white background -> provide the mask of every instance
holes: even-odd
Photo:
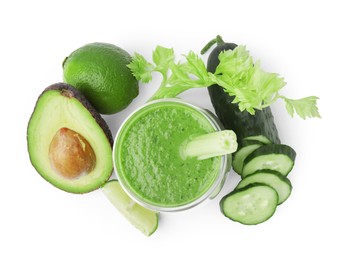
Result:
[[[341,77],[341,29],[342,19],[340,1],[197,1],[128,1],[32,1],[2,1],[0,5],[1,126],[0,215],[0,259],[232,259],[342,259],[341,246],[342,217],[341,210],[341,136]],[[284,76],[288,84],[280,93],[293,98],[315,95],[320,97],[318,104],[322,118],[304,120],[288,116],[283,103],[279,101],[272,106],[282,141],[292,146],[297,152],[296,166],[289,176],[294,188],[291,197],[276,212],[270,220],[257,226],[245,226],[225,218],[220,212],[218,204],[220,198],[233,189],[239,178],[232,172],[224,189],[215,200],[205,202],[196,208],[180,213],[162,214],[158,230],[150,237],[146,237],[130,225],[106,199],[100,190],[84,195],[74,195],[60,191],[43,180],[30,164],[26,146],[26,127],[37,98],[43,89],[53,83],[62,81],[62,60],[73,50],[89,42],[109,42],[124,48],[130,53],[138,52],[149,58],[156,44],[174,48],[178,56],[193,49],[196,53],[217,34],[221,34],[224,40],[246,45],[256,59],[260,59],[265,70],[276,72]],[[113,116],[104,116],[114,134],[123,120],[132,110],[145,102],[157,88],[157,83],[140,86],[140,94],[126,110]],[[203,107],[212,109],[206,89],[187,91],[182,97]]]

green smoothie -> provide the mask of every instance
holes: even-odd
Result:
[[[207,117],[197,109],[181,102],[169,101],[163,101],[150,104],[137,111],[124,123],[117,136],[114,150],[115,166],[118,177],[126,190],[139,200],[145,203],[159,207],[177,207],[193,202],[205,194],[214,184],[220,173],[222,157],[217,157],[201,160],[194,158],[185,158],[181,154],[181,148],[189,139],[218,130]]]

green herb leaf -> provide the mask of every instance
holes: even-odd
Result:
[[[214,74],[217,80],[213,80],[225,89],[225,91],[231,95],[235,96],[234,103],[239,103],[239,107],[241,111],[246,110],[253,115],[256,109],[261,109],[270,105],[275,101],[278,96],[278,91],[286,84],[282,78],[280,78],[278,74],[265,72],[261,69],[259,61],[255,63],[244,46],[239,46],[232,50],[225,51],[220,53],[219,58],[220,62]]]
[[[247,51],[245,46],[240,45],[236,47],[233,51],[231,50],[221,52],[218,57],[220,62],[216,69],[215,73],[216,75],[223,74],[229,75],[231,77],[237,78],[241,77],[242,81],[244,76],[248,76],[248,71],[253,68],[253,60],[248,51]]]
[[[313,96],[296,100],[290,99],[280,95],[279,92],[287,83],[278,74],[267,72],[261,69],[260,62],[254,62],[245,46],[239,46],[232,50],[224,51],[219,54],[219,63],[216,69],[215,73],[209,73],[202,59],[192,51],[185,55],[185,61],[176,63],[173,49],[157,46],[153,53],[152,58],[154,64],[150,63],[139,54],[135,54],[132,61],[128,66],[135,77],[145,83],[149,82],[152,77],[152,72],[158,72],[162,74],[163,80],[160,87],[150,100],[174,97],[191,88],[207,87],[216,84],[220,85],[228,95],[234,96],[233,103],[237,103],[241,111],[247,110],[250,114],[255,114],[255,110],[260,110],[270,105],[280,98],[284,99],[288,113],[292,116],[296,113],[302,118],[313,117],[320,117],[316,102],[318,98]]]
[[[196,82],[193,87],[201,87],[204,85],[208,86],[213,83],[212,82],[209,77],[206,67],[202,59],[192,51],[191,51],[184,57],[186,57],[187,63],[185,63],[185,69],[187,74],[195,76],[194,82],[195,80]]]
[[[137,53],[136,52],[132,59],[132,61],[126,66],[129,68],[136,79],[142,81],[143,83],[147,83],[151,81],[152,79],[152,73],[154,66],[150,63],[141,55]]]
[[[201,87],[205,87],[214,83],[210,78],[203,60],[198,55],[193,52],[189,52],[185,57],[186,61],[176,63],[173,49],[160,46],[157,46],[153,53],[152,58],[154,65],[148,62],[139,54],[135,54],[132,61],[128,66],[135,77],[145,83],[149,82],[152,72],[157,72],[162,73],[163,79],[160,87],[150,100],[175,97],[186,90],[192,88]]]
[[[175,58],[174,56],[174,52],[172,48],[166,48],[158,45],[153,53],[152,57],[155,64],[156,65],[154,70],[159,72],[165,77],[166,77],[171,63],[173,63]]]
[[[301,118],[305,119],[308,117],[316,117],[320,118],[320,116],[317,105],[317,99],[320,99],[319,98],[315,96],[311,96],[299,99],[296,100],[287,98],[283,96],[278,96],[283,99],[284,99],[288,113],[293,117],[295,111]]]

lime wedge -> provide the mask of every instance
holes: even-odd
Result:
[[[103,192],[109,200],[117,209],[120,212],[124,215],[129,222],[147,236],[153,235],[158,226],[158,213],[150,210],[138,204],[130,198],[127,194],[122,188],[117,180],[111,180],[106,183],[102,188]]]

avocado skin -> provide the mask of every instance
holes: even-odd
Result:
[[[96,110],[86,97],[78,90],[69,84],[63,83],[55,83],[46,88],[41,94],[38,99],[39,101],[40,96],[44,94],[46,92],[52,90],[57,90],[61,92],[65,92],[65,96],[66,95],[71,98],[76,98],[91,114],[98,124],[103,130],[108,140],[112,147],[113,147],[113,137],[109,128],[106,122]]]
[[[65,83],[55,83],[44,89],[40,95],[37,100],[33,111],[35,111],[38,103],[42,95],[46,92],[51,90],[55,90],[66,93],[64,94],[71,98],[76,98],[90,113],[100,127],[103,131],[111,147],[113,147],[113,138],[110,130],[107,124],[100,114],[95,110],[93,106],[85,97],[81,92],[70,85]],[[98,188],[98,187],[85,191],[79,191],[73,190],[75,191],[66,190],[56,185],[51,181],[41,174],[36,167],[30,156],[30,160],[32,165],[43,178],[48,182],[54,186],[64,191],[69,192],[75,194],[82,194],[90,192]],[[27,132],[27,141],[28,139],[28,131],[32,117],[33,117],[34,113],[32,113],[28,123]],[[110,177],[112,175],[109,175],[108,178],[101,183],[99,187],[103,186]],[[29,142],[26,143],[29,145]]]

